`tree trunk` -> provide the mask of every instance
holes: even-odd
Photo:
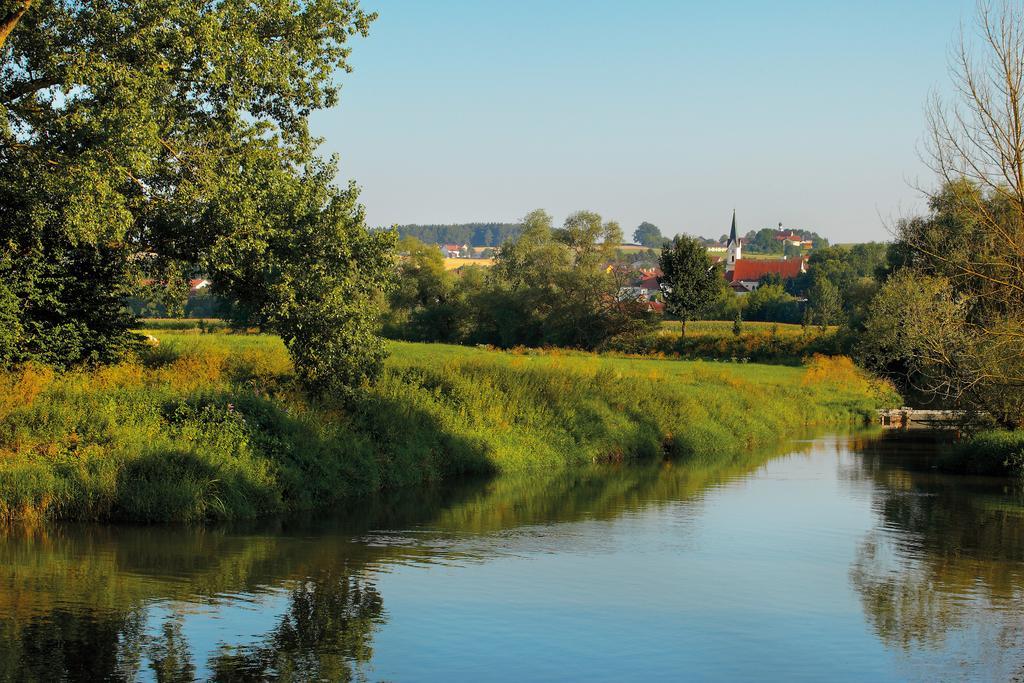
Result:
[[[0,48],[3,48],[5,42],[20,20],[30,7],[32,0],[21,0],[21,6],[0,19]]]

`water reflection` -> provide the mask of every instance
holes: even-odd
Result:
[[[860,542],[850,577],[863,602],[866,618],[885,644],[907,651],[945,648],[948,659],[982,664],[993,679],[1006,678],[1021,666],[1020,651],[1024,643],[1024,626],[1021,622],[1021,601],[1024,595],[1024,501],[1020,488],[1011,481],[939,474],[929,464],[936,444],[929,436],[910,436],[873,440],[859,445],[862,456],[846,475],[871,486],[872,505],[880,521]]]
[[[322,574],[302,581],[290,591],[288,608],[278,624],[262,642],[254,646],[234,647],[223,645],[210,664],[214,680],[264,680],[272,676],[309,680],[352,681],[359,667],[369,661],[372,655],[371,641],[374,630],[383,620],[383,600],[373,584],[345,571],[343,566],[330,568]]]
[[[513,680],[546,671],[556,679],[568,662],[590,678],[752,678],[764,670],[804,675],[832,673],[838,653],[862,679],[908,678],[915,669],[957,677],[1011,678],[1024,660],[1021,626],[1024,573],[1024,496],[1003,481],[940,476],[928,467],[935,445],[856,437],[788,445],[784,449],[723,459],[634,466],[605,465],[564,472],[475,481],[357,501],[337,512],[221,528],[62,526],[12,529],[0,544],[0,680],[361,680],[446,678],[456,658],[466,679],[482,672]],[[501,669],[502,652],[533,652],[524,670]],[[887,657],[905,657],[911,664],[902,668]]]
[[[457,564],[480,562],[509,551],[515,534],[527,534],[532,525],[588,519],[611,519],[637,508],[674,501],[692,506],[709,487],[749,473],[775,454],[768,451],[738,455],[714,462],[662,463],[645,466],[595,466],[569,472],[510,476],[359,501],[329,516],[317,515],[224,528],[64,525],[8,530],[0,552],[0,680],[133,680],[140,677],[162,681],[215,680],[262,680],[268,678],[345,681],[365,678],[364,665],[371,660],[374,631],[386,620],[384,601],[374,582],[375,571],[394,564]],[[197,661],[197,642],[190,642],[182,623],[193,610],[267,597],[272,605],[283,594],[286,602],[275,626],[248,643],[218,642],[204,660]]]

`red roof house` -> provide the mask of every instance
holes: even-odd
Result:
[[[649,291],[660,292],[659,276],[655,275],[651,275],[640,280],[636,284],[636,286],[645,290]]]
[[[665,304],[661,302],[655,301],[645,301],[646,310],[654,313],[663,314],[665,310]]]
[[[806,260],[800,259],[766,260],[742,259],[736,261],[732,270],[725,272],[726,279],[730,282],[756,282],[766,275],[777,274],[783,279],[789,279],[797,277],[801,274],[806,272]]]

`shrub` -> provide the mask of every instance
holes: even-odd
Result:
[[[983,475],[1024,477],[1024,431],[990,430],[971,435],[947,450],[941,457],[939,463],[940,468],[949,471]]]

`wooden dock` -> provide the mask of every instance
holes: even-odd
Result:
[[[959,427],[964,417],[963,411],[947,410],[926,410],[904,407],[899,409],[883,410],[878,412],[879,421],[882,427],[894,429],[955,429]]]

